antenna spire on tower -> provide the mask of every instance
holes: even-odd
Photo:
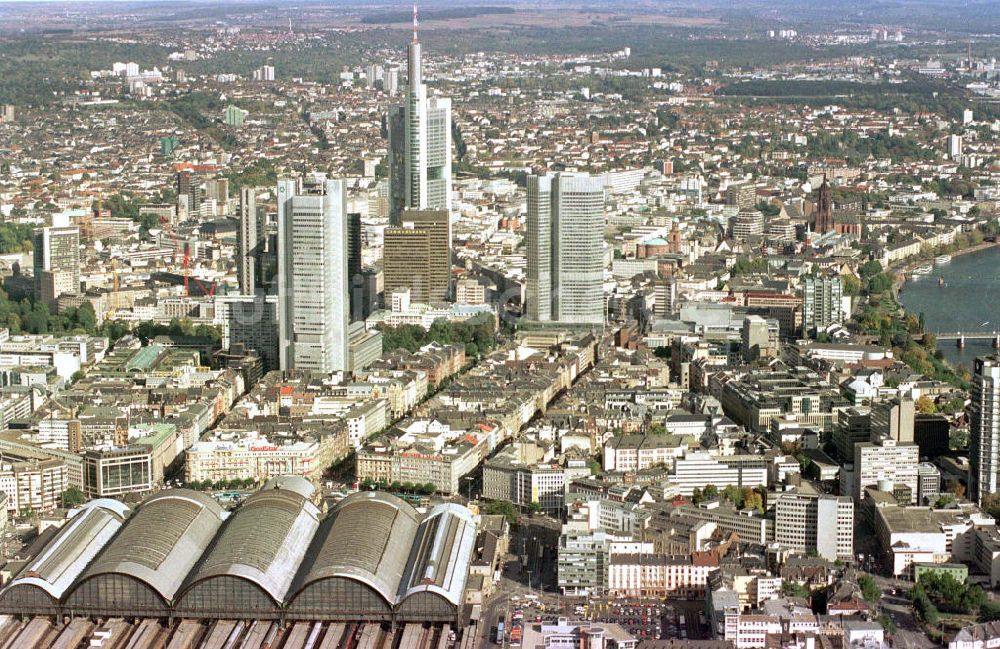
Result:
[[[414,2],[413,7],[413,41],[415,44],[418,40],[417,34],[418,26],[418,10],[416,2]]]

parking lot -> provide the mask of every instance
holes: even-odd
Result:
[[[594,600],[575,606],[574,613],[580,617],[599,622],[617,623],[640,639],[703,639],[709,636],[702,611],[703,602],[692,602],[654,599],[638,600],[604,599],[606,600]]]

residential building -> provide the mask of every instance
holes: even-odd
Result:
[[[826,330],[830,325],[842,323],[845,317],[842,306],[843,285],[840,277],[820,276],[806,276],[802,281],[802,330],[804,334]]]
[[[62,507],[62,494],[69,486],[66,463],[58,459],[27,459],[4,452],[0,458],[0,492],[6,494],[6,511],[16,515],[26,511],[45,512]]]

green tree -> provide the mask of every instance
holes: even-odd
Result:
[[[872,578],[867,575],[861,575],[858,580],[858,584],[861,589],[864,599],[870,603],[877,603],[881,596],[881,590]]]
[[[76,507],[83,504],[86,500],[84,493],[78,487],[68,487],[62,494],[62,506],[65,508],[69,508]]]
[[[518,513],[517,509],[512,502],[505,500],[500,500],[488,502],[484,508],[484,513],[491,515],[503,515],[511,526],[516,525],[518,518]]]

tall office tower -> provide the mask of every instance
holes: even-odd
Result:
[[[818,277],[806,276],[802,281],[802,296],[803,310],[802,329],[804,333],[822,330],[833,324],[842,322],[844,318],[842,303],[843,286],[840,278],[825,276]]]
[[[54,308],[57,297],[63,294],[77,294],[80,289],[80,231],[78,227],[71,225],[67,216],[62,213],[53,216],[53,226],[39,228],[34,231],[33,250],[34,292],[36,299]]]
[[[361,275],[362,261],[362,234],[361,213],[357,212],[348,213],[348,268],[349,278],[353,281],[355,277]]]
[[[186,196],[187,204],[187,210],[189,214],[198,210],[200,206],[202,194],[200,179],[192,172],[188,170],[183,170],[178,173],[177,180],[177,194],[179,199]]]
[[[281,369],[310,370],[325,373],[350,370],[349,364],[348,223],[346,204],[347,190],[344,181],[325,179],[299,187],[296,181],[283,179],[278,182],[279,360]]]
[[[412,301],[423,303],[434,303],[451,299],[451,228],[449,211],[442,210],[403,210],[400,226],[387,228],[384,234],[383,264],[384,288],[387,296],[393,291],[409,288]]]
[[[408,84],[405,103],[391,108],[388,121],[390,178],[390,223],[398,225],[402,209],[450,209],[451,197],[451,99],[441,98],[427,98],[426,87],[422,81],[421,46],[417,39],[416,24],[414,19],[414,37],[408,48]]]
[[[605,320],[605,303],[603,293],[603,215],[604,191],[602,179],[585,174],[560,173],[529,177],[527,191],[527,246],[528,318],[537,321],[553,321],[571,324],[603,324]]]
[[[1000,493],[1000,355],[977,358],[974,363],[973,379],[970,391],[971,403],[969,411],[970,417],[970,448],[969,495],[974,502],[981,504],[986,495]]]
[[[825,175],[823,182],[819,188],[814,231],[821,234],[834,230],[832,193]]]
[[[240,192],[239,213],[239,226],[237,242],[237,276],[240,293],[244,295],[253,295],[258,287],[262,285],[261,278],[261,265],[266,236],[263,210],[259,210],[256,204],[256,193],[254,188],[242,188]]]

